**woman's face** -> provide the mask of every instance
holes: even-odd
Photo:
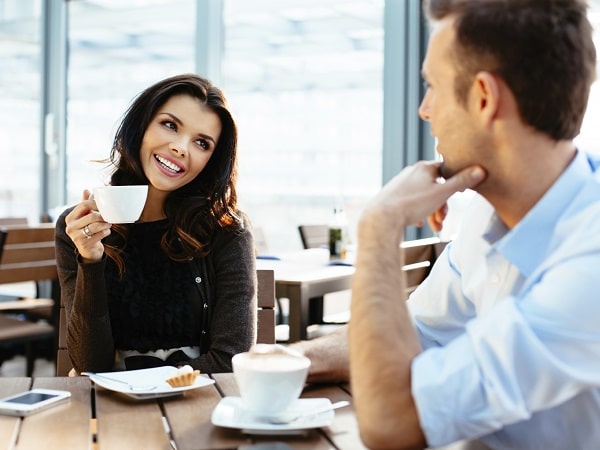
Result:
[[[222,125],[218,115],[196,98],[186,94],[179,94],[170,98],[165,104],[160,107],[148,126],[143,137],[140,154],[141,162],[144,172],[150,183],[150,187],[160,191],[169,192],[174,191],[191,182],[203,170],[210,159],[217,145],[222,129]]]

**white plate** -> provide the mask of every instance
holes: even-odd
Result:
[[[250,434],[270,435],[287,434],[302,434],[308,429],[328,426],[333,422],[334,416],[333,410],[302,417],[288,424],[272,424],[265,418],[258,417],[247,410],[240,397],[229,396],[222,399],[213,411],[211,418],[213,425],[229,428],[240,429],[243,433]],[[297,414],[306,413],[329,406],[331,402],[326,398],[297,399],[283,414],[293,416]]]
[[[165,380],[177,372],[177,368],[170,366],[164,366],[153,368],[127,371],[109,372],[88,375],[97,385],[107,389],[121,393],[135,399],[141,400],[173,396],[182,394],[185,391],[200,388],[213,384],[214,380],[202,375],[198,376],[193,384],[189,386],[177,387],[171,387]],[[116,380],[123,381],[136,388],[132,389],[127,385],[117,381],[113,381],[102,377],[107,377]]]

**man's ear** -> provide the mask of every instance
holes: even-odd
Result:
[[[498,80],[491,72],[481,71],[475,77],[472,88],[472,105],[479,114],[482,120],[485,124],[489,124],[497,115],[500,104],[500,88]]]

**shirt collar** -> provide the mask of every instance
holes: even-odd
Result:
[[[556,225],[564,212],[582,187],[591,177],[593,171],[584,152],[578,151],[574,159],[563,173],[543,196],[515,227],[498,240],[495,245],[496,250],[515,266],[527,277],[531,275],[535,269],[544,259]],[[498,222],[499,218],[494,215],[492,219]]]

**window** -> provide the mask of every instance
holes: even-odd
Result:
[[[224,5],[225,41],[221,84],[229,99],[239,127],[240,139],[240,169],[239,194],[241,205],[264,234],[270,251],[300,250],[301,242],[297,228],[298,224],[327,223],[332,218],[334,207],[343,207],[352,224],[365,202],[381,187],[383,36],[383,0],[337,0],[327,1],[263,0],[259,1],[225,0]]]
[[[224,37],[220,85],[226,93],[240,128],[240,169],[239,192],[241,206],[250,216],[256,226],[262,229],[271,251],[282,251],[302,248],[296,225],[303,223],[325,223],[331,219],[334,207],[343,206],[352,225],[365,203],[381,187],[382,178],[384,7],[401,3],[381,0],[222,0]],[[88,0],[45,2],[38,0],[0,0],[0,45],[3,69],[0,74],[0,134],[7,157],[0,166],[0,216],[26,216],[32,223],[40,218],[42,179],[58,179],[56,150],[49,145],[42,151],[43,141],[52,143],[52,136],[41,136],[41,107],[42,15],[44,5],[66,2],[68,14],[67,129],[67,204],[80,200],[82,190],[104,182],[104,164],[92,162],[108,157],[116,124],[134,96],[149,84],[173,74],[197,70],[198,52],[196,7],[209,0]],[[577,144],[583,149],[599,152],[600,89],[597,82],[592,88],[589,106]],[[600,0],[591,0],[590,18],[595,28],[600,31]],[[65,206],[50,204],[53,216]],[[45,170],[55,177],[42,176]]]
[[[580,135],[575,139],[575,143],[582,149],[594,153],[600,153],[600,129],[597,124],[600,120],[600,85],[597,80],[592,86],[586,114],[582,126]],[[596,47],[598,62],[600,62],[600,1],[595,0],[590,3],[590,9],[589,18],[594,28],[594,42]],[[600,65],[597,65],[598,74],[600,74]]]
[[[82,0],[69,2],[68,38],[69,42],[67,156],[67,182],[69,203],[80,201],[83,189],[105,184],[107,174],[106,165],[95,161],[105,160],[109,155],[117,125],[131,101],[139,92],[160,79],[180,73],[194,71],[195,0],[150,0],[131,2],[124,2],[120,0]]]
[[[0,165],[0,216],[27,217],[30,222],[39,221],[40,185],[42,167],[40,163],[40,77],[41,69],[40,30],[40,21],[41,0],[0,0],[0,57],[2,64],[0,75],[0,137],[3,159]]]

